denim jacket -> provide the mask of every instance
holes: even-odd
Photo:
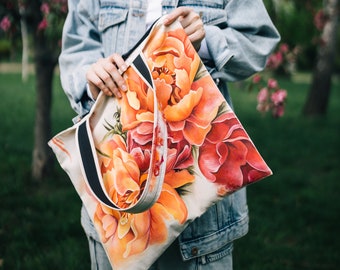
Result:
[[[100,58],[108,56],[115,52],[121,54],[128,51],[140,38],[145,32],[147,1],[143,0],[69,0],[69,13],[65,22],[62,41],[62,52],[59,59],[62,86],[70,101],[72,108],[81,116],[88,112],[94,102],[87,96],[85,74],[90,65]],[[268,56],[279,40],[279,35],[272,23],[261,0],[162,0],[162,10],[164,15],[178,6],[189,6],[199,13],[205,25],[206,35],[205,40],[210,57],[206,63],[213,77],[225,81],[234,81],[241,80],[263,69]],[[187,260],[199,256],[208,261],[216,259],[229,252],[228,244],[247,233],[248,229],[248,212],[246,200],[246,190],[242,189],[226,198],[212,207],[201,217],[195,220],[179,237],[180,247],[183,259]],[[223,82],[220,89],[229,101],[229,95]]]

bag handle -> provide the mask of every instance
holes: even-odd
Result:
[[[114,202],[111,199],[107,193],[104,186],[94,142],[92,136],[90,125],[90,116],[77,127],[76,134],[80,156],[82,172],[89,188],[101,203],[114,210],[132,213],[139,213],[145,211],[151,207],[158,199],[162,189],[166,166],[167,148],[167,128],[160,111],[158,109],[158,105],[156,93],[151,74],[141,54],[138,54],[132,62],[130,68],[134,68],[148,86],[152,89],[154,97],[154,117],[153,136],[150,162],[147,180],[143,191],[136,203],[125,208],[120,207]],[[110,98],[103,95],[99,95],[98,99],[101,98]]]

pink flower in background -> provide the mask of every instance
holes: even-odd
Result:
[[[268,111],[269,111],[270,107],[268,103],[267,102],[265,103],[258,103],[257,107],[255,108],[260,112],[264,113]]]
[[[261,112],[266,112],[268,111],[270,107],[268,103],[269,97],[269,91],[267,87],[263,87],[259,92],[257,96],[258,105],[257,106],[257,110]]]
[[[42,18],[44,19],[39,23],[38,27],[38,31],[42,31],[46,29],[48,27],[48,23],[46,18]]]
[[[284,43],[280,45],[279,50],[280,51],[283,53],[287,53],[289,51],[289,47],[288,44]]]
[[[273,107],[272,111],[273,117],[278,118],[283,116],[284,114],[284,106],[285,105],[281,104],[280,105]]]
[[[269,56],[267,63],[267,67],[274,70],[276,69],[282,64],[283,60],[283,56],[281,51],[276,52],[278,53],[273,53],[273,54]]]
[[[268,78],[268,82],[267,84],[269,89],[276,89],[278,87],[278,83],[277,80],[276,80],[272,78],[270,78],[269,80]]]
[[[287,43],[281,43],[276,50],[268,58],[265,72],[259,74],[255,74],[250,81],[249,90],[255,88],[258,90],[257,101],[257,111],[264,113],[271,111],[273,116],[277,118],[283,116],[284,112],[287,95],[287,91],[280,88],[278,80],[274,78],[276,74],[291,76],[296,69],[296,63],[297,57],[301,50],[301,49],[298,45],[291,49]],[[319,20],[322,20],[322,14],[319,14]]]
[[[275,52],[270,55],[267,62],[266,68],[273,71],[277,71],[277,70],[281,73],[289,75],[293,73],[295,71],[296,65],[296,60],[298,55],[300,51],[300,47],[296,46],[292,49],[290,49],[289,45],[286,43],[282,43]]]
[[[11,25],[11,23],[8,17],[9,16],[5,16],[1,21],[0,24],[0,28],[5,32],[6,32],[10,29]]]
[[[320,10],[315,14],[314,19],[314,24],[316,28],[320,31],[323,29],[328,19],[323,10]]]
[[[274,92],[273,92],[271,96],[272,106],[272,113],[274,117],[279,118],[277,117],[281,117],[284,115],[284,111],[285,107],[284,105],[287,95],[287,91],[283,89],[279,89]]]
[[[262,76],[258,74],[254,75],[254,76],[252,80],[253,83],[255,84],[259,83],[262,79]]]
[[[50,12],[50,8],[48,4],[47,3],[43,3],[40,8],[40,9],[43,14],[48,15]]]
[[[260,87],[264,84],[262,83],[258,85],[259,89],[257,96],[257,100],[258,104],[256,109],[260,112],[265,113],[271,111],[273,116],[276,118],[283,116],[284,113],[285,103],[287,96],[287,91],[279,88],[278,80],[271,78],[267,81],[266,85],[261,88]],[[252,82],[256,84],[253,82],[258,80],[253,78]]]
[[[279,105],[283,103],[284,103],[285,100],[287,96],[287,91],[283,89],[280,89],[278,90],[273,93],[272,92],[271,99],[272,101],[275,106]]]
[[[265,88],[262,88],[259,92],[257,96],[257,99],[258,103],[263,103],[267,101],[269,96],[269,93],[268,88],[264,87]]]

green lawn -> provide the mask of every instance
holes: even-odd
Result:
[[[281,80],[279,84],[289,91],[286,115],[280,119],[272,119],[269,115],[263,116],[256,112],[256,94],[240,90],[237,86],[232,87],[232,95],[236,112],[256,145],[274,172],[274,175],[248,188],[248,200],[250,212],[250,233],[234,243],[234,270],[330,269],[337,269],[340,262],[340,238],[338,229],[340,220],[340,206],[338,197],[340,186],[339,128],[340,124],[340,84],[338,80],[334,85],[327,116],[319,118],[309,119],[302,117],[301,112],[308,88],[308,82],[304,76],[298,76],[294,81]],[[66,175],[56,162],[54,176],[36,184],[30,177],[35,103],[34,76],[30,76],[28,83],[22,83],[19,74],[0,74],[0,112],[2,116],[0,126],[0,184],[0,269],[90,269],[87,242],[79,221],[81,202]],[[71,125],[71,119],[74,115],[56,76],[52,117],[54,134]]]

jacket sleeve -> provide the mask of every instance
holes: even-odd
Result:
[[[85,115],[90,109],[93,104],[92,100],[87,94],[86,71],[92,63],[96,62],[99,58],[103,57],[102,44],[101,46],[100,37],[96,26],[99,10],[98,1],[68,0],[68,14],[64,24],[62,39],[62,50],[59,59],[60,76],[62,86],[70,102],[73,109],[81,116]],[[91,15],[87,13],[91,10]]]
[[[226,25],[221,27],[210,25],[206,25],[206,43],[211,57],[218,72],[223,73],[223,78],[227,81],[235,81],[245,79],[253,74],[262,70],[265,66],[267,58],[280,40],[280,36],[272,22],[267,12],[262,0],[230,0],[227,4],[226,9],[227,17],[227,21]]]

